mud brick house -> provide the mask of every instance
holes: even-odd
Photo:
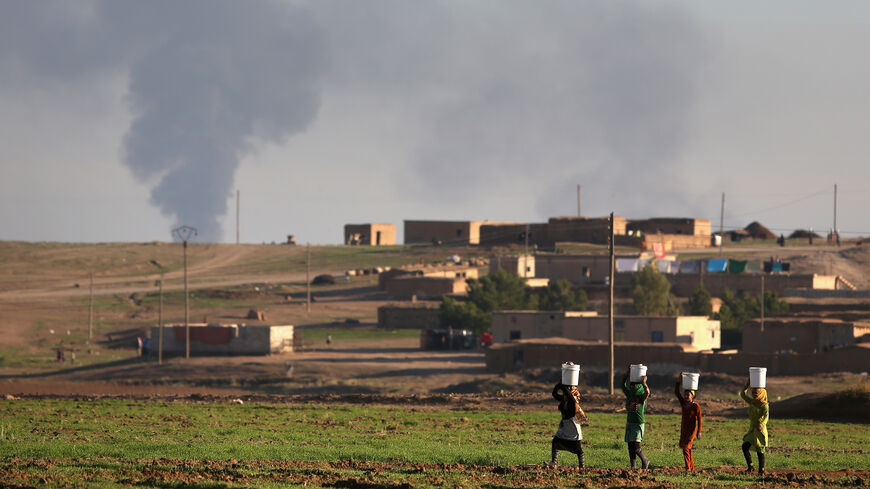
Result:
[[[498,311],[493,314],[492,330],[494,343],[525,339],[556,337],[584,341],[607,341],[609,336],[609,321],[607,317],[599,316],[595,312],[529,311]],[[614,321],[614,342],[625,342],[671,343],[683,345],[687,350],[703,350],[716,349],[721,346],[720,322],[701,316],[654,317],[648,316],[615,316]]]
[[[368,223],[364,224],[346,224],[344,228],[344,243],[348,245],[369,245],[373,246],[392,245],[396,245],[396,230],[394,224],[383,224]]]
[[[459,245],[480,245],[480,230],[482,225],[505,224],[518,224],[486,221],[446,221],[424,220],[404,220],[404,244],[417,244],[421,243],[430,244]]]
[[[497,273],[498,270],[504,270],[509,274],[527,278],[536,276],[535,262],[536,260],[534,255],[520,255],[516,256],[492,256],[489,263],[489,272],[491,275]]]
[[[766,318],[762,329],[760,320],[752,320],[745,323],[742,330],[742,352],[755,353],[787,352],[800,353],[814,353],[823,352],[859,343],[866,334],[870,334],[870,322],[846,321],[835,319],[809,318],[778,318]]]
[[[293,352],[294,325],[260,325],[214,324],[196,323],[190,325],[190,355],[264,355]],[[168,355],[185,355],[185,329],[183,325],[165,325],[163,333],[163,354]],[[151,349],[156,354],[159,343],[160,327],[154,325],[151,329]]]

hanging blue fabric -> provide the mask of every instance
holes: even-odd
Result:
[[[720,258],[718,259],[709,259],[707,266],[707,272],[724,272],[727,270],[728,262],[728,258]]]

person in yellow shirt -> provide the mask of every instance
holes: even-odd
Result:
[[[750,388],[750,381],[748,379],[739,396],[748,404],[749,431],[744,435],[742,449],[747,465],[747,473],[753,472],[752,457],[749,451],[750,447],[754,446],[758,459],[758,474],[763,476],[765,464],[765,449],[768,444],[768,437],[767,424],[769,417],[769,408],[766,388]]]

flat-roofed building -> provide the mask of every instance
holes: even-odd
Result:
[[[370,245],[375,246],[396,244],[396,230],[394,224],[387,224],[367,223],[365,224],[346,224],[344,228],[344,243],[348,245]]]
[[[446,295],[461,295],[467,293],[467,284],[465,278],[447,277],[432,277],[413,275],[397,276],[386,283],[385,288],[386,292],[392,297],[398,299],[438,299]]]
[[[647,219],[630,220],[625,228],[629,231],[640,231],[645,234],[675,234],[710,237],[711,235],[711,221],[707,219],[697,218],[651,218]]]
[[[489,267],[489,274],[495,274],[499,269],[504,270],[510,274],[525,278],[536,277],[535,264],[535,255],[506,255],[504,256],[494,256],[490,258]]]
[[[490,221],[448,221],[426,220],[404,220],[404,244],[411,244],[423,243],[428,244],[459,245],[480,245],[480,229],[483,224],[516,224]]]
[[[870,334],[870,322],[815,318],[777,318],[765,318],[763,331],[759,319],[747,321],[742,328],[742,351],[748,353],[784,352],[803,353],[816,353],[857,344],[863,340],[864,335]]]
[[[585,341],[607,341],[609,334],[609,319],[594,312],[580,311],[498,311],[493,314],[492,330],[494,342],[505,342],[514,340],[556,337]],[[721,342],[720,322],[701,316],[682,316],[662,317],[640,316],[616,316],[614,320],[614,341],[623,342],[672,343],[680,344],[691,350],[708,350],[720,348]]]
[[[190,355],[264,355],[293,352],[294,325],[252,325],[195,323],[189,325],[190,333]],[[163,355],[184,355],[186,350],[186,334],[184,325],[165,325],[163,333]],[[160,327],[154,325],[151,329],[151,349],[155,356],[159,345]]]
[[[551,242],[584,242],[602,244],[607,244],[610,231],[610,221],[609,217],[592,218],[588,217],[572,217],[553,217],[549,219],[546,231],[547,239]],[[614,216],[614,235],[621,236],[626,234],[626,226],[628,221],[623,216]]]

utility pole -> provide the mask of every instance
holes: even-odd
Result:
[[[158,321],[159,330],[158,339],[158,364],[162,364],[163,340],[164,334],[163,311],[163,274],[161,271],[161,277],[158,281],[159,287],[159,298]]]
[[[609,336],[608,340],[609,348],[609,392],[611,396],[614,395],[614,384],[613,380],[614,376],[614,305],[613,307],[614,295],[615,263],[614,242],[614,213],[611,211],[610,218],[609,241],[609,295],[608,306]]]
[[[528,255],[529,232],[530,227],[528,223],[525,226],[525,246],[523,262],[523,277],[525,278],[527,277],[528,263],[528,259],[529,253]]]
[[[760,324],[760,330],[763,334],[764,330],[764,323],[765,315],[764,317],[765,307],[765,295],[764,286],[765,278],[762,272],[761,279],[761,291]]]
[[[237,188],[236,199],[236,245],[240,244],[240,211],[239,213],[240,207],[240,192]]]
[[[837,184],[834,184],[834,206],[833,211],[834,209],[833,220],[833,233],[832,237],[835,241],[838,246],[839,244],[839,233],[837,219],[837,188]]]
[[[185,328],[185,358],[190,359],[190,341],[189,318],[189,302],[188,285],[187,262],[187,254],[188,240],[197,235],[197,229],[184,225],[172,230],[183,243],[184,257],[183,261],[184,273],[184,290],[185,312],[185,318],[184,322]]]
[[[579,183],[577,186],[577,215],[578,217],[582,217],[581,208],[581,186]]]
[[[93,284],[93,272],[90,272],[89,277],[89,302],[88,325],[88,350],[90,355],[92,352],[93,321],[93,301],[94,297]]]
[[[724,214],[725,198],[725,194],[726,193],[722,192],[721,206],[720,215],[720,234],[719,232],[720,240],[720,255],[724,254],[723,253],[724,237]]]
[[[307,255],[306,280],[307,293],[306,308],[306,313],[310,313],[311,297],[311,289],[310,268],[311,260],[310,243],[307,243],[306,246]]]

